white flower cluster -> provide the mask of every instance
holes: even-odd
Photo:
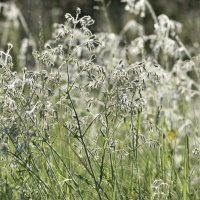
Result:
[[[145,17],[146,8],[145,1],[146,0],[122,0],[120,1],[126,3],[125,10],[126,10],[137,15],[140,15],[141,17]]]

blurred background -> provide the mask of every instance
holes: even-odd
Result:
[[[42,48],[44,42],[51,37],[52,27],[53,23],[63,23],[65,19],[64,15],[68,12],[75,16],[76,7],[80,7],[82,11],[82,15],[90,15],[96,21],[95,25],[91,27],[92,31],[97,32],[112,32],[118,34],[130,19],[134,19],[138,22],[145,25],[146,33],[151,33],[153,30],[153,22],[151,18],[148,14],[143,18],[130,14],[124,10],[124,3],[121,3],[121,0],[42,0],[0,0],[0,35],[1,41],[0,45],[1,49],[6,48],[8,41],[12,43],[16,46],[13,54],[19,51],[20,44],[23,38],[32,37],[36,42],[37,48]],[[157,15],[164,14],[168,15],[170,19],[178,21],[183,25],[183,30],[180,36],[186,46],[191,47],[192,45],[193,52],[199,54],[200,52],[199,48],[200,38],[200,0],[150,0],[151,3]],[[12,5],[6,9],[10,11],[5,17],[5,8],[3,5],[8,4]],[[6,18],[9,18],[12,23],[4,25]]]

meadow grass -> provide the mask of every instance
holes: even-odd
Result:
[[[129,43],[123,42],[126,34],[125,28],[120,35],[109,33],[92,33],[89,28],[95,21],[89,16],[81,16],[81,11],[78,7],[74,18],[69,12],[65,16],[66,22],[62,24],[55,24],[51,39],[46,42],[43,50],[33,52],[36,67],[32,70],[22,65],[18,73],[11,54],[13,46],[9,43],[6,51],[0,51],[0,136],[1,142],[0,161],[0,199],[4,200],[17,199],[45,199],[66,200],[89,199],[160,200],[169,199],[198,200],[200,196],[199,183],[199,160],[200,156],[199,143],[198,115],[199,85],[199,70],[190,53],[179,38],[177,30],[177,24],[164,15],[157,16],[150,4],[147,0],[140,0],[136,1],[124,0],[126,11],[145,17],[146,11],[150,13],[154,22],[154,32],[149,35],[139,32],[137,37]],[[141,30],[141,25],[132,21],[130,28]],[[196,102],[196,112],[191,108]],[[184,58],[188,59],[187,63]]]

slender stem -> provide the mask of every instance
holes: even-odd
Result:
[[[179,45],[181,47],[184,49],[185,53],[189,59],[192,59],[192,56],[191,55],[183,43],[178,35],[176,35],[175,38],[176,41]]]
[[[22,166],[27,169],[27,173],[28,172],[34,176],[38,181],[38,183],[43,185],[49,192],[50,193],[51,193],[53,199],[55,199],[57,198],[53,196],[53,193],[51,189],[40,177],[40,176],[35,173],[27,164],[28,163],[26,163],[17,155],[11,152],[8,152],[9,154],[16,158],[16,161]],[[46,193],[48,192],[46,191],[45,191]]]
[[[188,187],[188,176],[189,172],[188,174],[189,166],[189,145],[188,136],[186,136],[185,139],[185,144],[184,159],[184,178],[182,188],[183,196],[183,200],[187,200],[188,198],[188,192],[189,194]]]
[[[158,21],[156,14],[154,10],[148,0],[145,0],[145,3],[154,21],[154,23],[155,25]]]
[[[101,194],[100,193],[100,189],[97,179],[93,170],[93,169],[89,155],[88,150],[85,143],[83,136],[82,130],[81,127],[80,122],[77,111],[76,110],[75,106],[72,100],[69,91],[68,93],[68,97],[72,106],[72,108],[74,112],[76,121],[77,121],[78,129],[79,133],[79,137],[81,142],[83,146],[86,157],[91,173],[91,175],[95,183],[95,187],[98,194],[99,199],[102,200]]]
[[[104,15],[105,18],[108,26],[108,32],[111,33],[112,33],[112,28],[109,16],[108,17],[108,13],[107,8],[110,3],[110,0],[106,6],[105,0],[102,0],[102,8]]]
[[[153,20],[154,20],[154,24],[158,23],[158,19],[154,10],[148,0],[145,0],[145,3],[151,15]],[[185,52],[185,53],[190,60],[192,57],[191,55],[183,43],[178,35],[175,35],[174,39],[175,39],[179,46],[183,48]]]

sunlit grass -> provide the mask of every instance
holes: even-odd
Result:
[[[177,24],[164,15],[157,16],[148,1],[140,0],[136,2],[126,1],[126,10],[144,17],[145,12],[149,12],[154,22],[155,28],[153,34],[138,33],[138,37],[129,44],[124,40],[124,30],[119,36],[109,33],[93,34],[88,27],[95,22],[90,16],[81,16],[81,11],[78,7],[74,18],[70,13],[65,15],[66,22],[62,24],[55,24],[52,37],[45,45],[44,50],[33,52],[37,69],[31,70],[22,66],[18,73],[11,57],[12,45],[8,44],[7,51],[0,51],[0,135],[1,142],[0,161],[0,199],[4,200],[17,199],[53,199],[57,200],[86,199],[104,199],[173,200],[180,199],[187,200],[199,199],[200,195],[199,186],[199,162],[200,158],[198,120],[191,105],[199,99],[199,70],[190,54],[178,36],[176,29]],[[186,58],[191,61],[183,61],[183,53]],[[195,71],[195,78],[189,75]],[[131,23],[135,26],[143,26],[136,23]]]

